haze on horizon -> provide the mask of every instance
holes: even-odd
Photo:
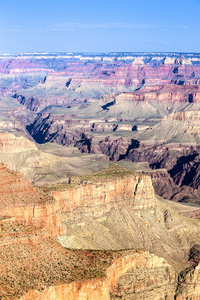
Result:
[[[90,0],[80,1],[49,0],[48,2],[44,0],[31,0],[27,1],[23,0],[0,0],[0,53],[41,52],[139,52],[200,52],[200,43],[199,36],[200,24],[199,20],[200,0],[191,0],[190,4],[185,0],[171,0],[163,2],[157,0],[147,1],[149,0],[139,1],[126,0],[124,1],[115,0],[106,1],[104,0],[97,2]]]

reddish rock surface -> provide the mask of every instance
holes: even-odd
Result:
[[[3,216],[14,217],[16,221],[22,222],[23,224],[28,225],[45,228],[50,235],[55,236],[63,233],[63,228],[61,222],[61,217],[57,207],[53,200],[49,199],[46,195],[38,193],[33,187],[28,180],[23,177],[20,173],[7,169],[5,165],[0,164],[0,179],[1,177],[0,186],[1,191],[0,196],[0,215]]]
[[[145,101],[150,102],[148,101],[156,100],[159,102],[164,102],[169,103],[178,101],[179,102],[184,102],[195,103],[200,101],[200,88],[198,85],[188,86],[184,86],[169,84],[170,85],[165,85],[158,88],[153,87],[149,88],[149,87],[141,89],[138,91],[131,93],[123,93],[116,97],[116,102],[121,101]]]
[[[199,249],[198,220],[189,220],[185,217],[199,218],[200,212],[197,208],[175,212],[167,207],[166,202],[159,208],[150,178],[144,174],[137,174],[119,169],[112,173],[110,169],[103,173],[79,178],[70,178],[70,184],[61,184],[50,188],[46,187],[37,191],[18,173],[0,165],[0,299],[25,299],[91,299],[168,299],[200,299],[199,272]],[[188,126],[186,131],[192,138],[198,136],[199,128],[199,116],[198,107],[200,100],[199,80],[200,76],[199,60],[195,57],[165,57],[150,55],[128,59],[121,54],[118,58],[115,54],[95,58],[78,55],[63,57],[29,56],[0,58],[0,95],[5,96],[13,96],[12,100],[32,111],[28,113],[9,103],[6,109],[2,108],[0,126],[2,130],[26,131],[26,124],[34,138],[41,143],[48,141],[77,147],[81,153],[104,153],[113,161],[124,159],[136,162],[148,162],[153,171],[148,173],[151,177],[156,193],[166,198],[181,201],[197,202],[199,195],[199,149],[198,145],[166,144],[158,145],[163,133],[158,134],[156,139],[152,132],[152,143],[148,144],[149,136],[144,134],[147,128],[166,115],[165,120],[187,122]],[[146,247],[152,245],[160,251],[177,258],[177,266],[182,263],[187,264],[188,255],[192,266],[177,275],[173,268],[160,258],[143,251],[103,251],[67,250],[50,238],[67,233],[62,223],[64,218],[85,210],[98,219],[99,223],[106,221],[97,217],[107,208],[116,212],[115,227],[120,218],[123,206],[132,209],[132,217],[124,213],[129,223],[123,223],[131,237],[136,233]],[[9,153],[36,149],[33,145],[20,139],[16,143],[9,141],[4,134],[0,140],[0,149],[2,153]],[[135,139],[129,132],[140,129],[144,131],[143,140]],[[194,113],[181,111],[190,106],[198,110]],[[60,106],[61,113],[54,113],[54,106]],[[49,198],[44,190],[51,192],[55,199]],[[34,123],[35,112],[41,112]],[[98,109],[90,105],[99,102]],[[71,114],[65,115],[69,105]],[[71,225],[79,227],[84,225],[80,223]],[[133,125],[132,120],[138,121],[137,125]],[[162,238],[160,233],[168,231]],[[78,112],[77,104],[83,115]],[[149,232],[154,228],[154,233]]]
[[[167,299],[172,299],[175,288],[175,271],[162,259],[144,252],[139,251],[139,252],[132,255],[128,255],[118,259],[106,270],[106,278],[102,280],[95,280],[88,282],[78,283],[80,282],[74,282],[70,284],[47,288],[43,292],[31,291],[20,299],[60,299],[58,300],[67,299],[71,299],[76,300],[80,299],[87,300],[101,300],[118,299],[118,294],[120,296],[126,294],[126,287],[122,287],[119,281],[124,274],[127,277],[130,272],[137,272],[138,268],[151,272],[151,279],[144,276],[142,279],[135,282],[134,291],[132,294],[132,299],[137,299],[140,297],[145,297],[145,299],[151,299],[154,295],[154,299],[158,299],[158,293]],[[157,272],[162,273],[162,277],[158,277]],[[149,292],[150,287],[151,288],[155,289],[154,292]],[[133,292],[129,289],[129,293]],[[154,285],[156,281],[156,288]]]
[[[8,81],[6,87],[4,83],[0,84],[0,89],[3,95],[13,95],[17,92],[16,97],[29,108],[33,110],[40,110],[51,104],[60,105],[70,103],[74,97],[73,92],[77,92],[75,99],[82,102],[86,99],[90,99],[104,94],[108,94],[114,91],[132,91],[145,85],[161,86],[172,83],[176,86],[178,90],[182,88],[182,85],[195,85],[199,84],[200,69],[198,63],[194,58],[192,64],[191,59],[186,60],[190,63],[182,64],[182,59],[174,57],[169,65],[165,63],[166,57],[159,58],[152,54],[146,56],[139,58],[125,59],[117,57],[100,57],[97,60],[93,57],[75,56],[77,55],[56,57],[49,56],[44,59],[43,55],[33,56],[29,55],[20,57],[16,57],[0,58],[0,71]],[[169,91],[165,90],[160,96],[156,95],[162,102],[164,98],[173,101],[180,100],[178,91],[173,94]],[[58,89],[62,89],[62,97],[58,96],[56,91],[51,90],[51,95],[49,92],[49,88],[56,85]],[[181,101],[187,101],[187,95],[181,92]],[[150,94],[146,93],[146,98],[156,97],[151,91]],[[15,75],[16,82],[9,83],[9,79]],[[140,92],[135,94],[135,98],[141,98]],[[90,91],[85,92],[85,87],[89,87]],[[194,100],[199,97],[192,93]],[[48,96],[42,93],[42,90],[47,92]],[[28,72],[29,78],[24,79]],[[31,87],[37,87],[35,91]],[[83,92],[80,92],[83,86]]]
[[[65,187],[63,186],[61,191],[52,191],[52,195],[59,204],[62,209],[62,212],[66,212],[71,211],[79,207],[89,206],[90,207],[94,206],[112,204],[115,206],[131,206],[136,209],[154,209],[156,204],[156,200],[153,187],[149,176],[129,171],[117,165],[112,165],[101,172],[88,176],[83,176],[77,181],[72,179],[72,184]]]

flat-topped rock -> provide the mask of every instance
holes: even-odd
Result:
[[[64,185],[59,185],[50,187],[52,196],[58,201],[65,212],[73,210],[78,207],[87,206],[94,206],[112,204],[116,204],[117,206],[130,205],[137,209],[155,209],[156,200],[153,187],[149,176],[131,171],[115,164],[112,164],[100,172],[91,175],[72,178],[70,184]]]

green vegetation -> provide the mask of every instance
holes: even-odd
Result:
[[[108,166],[108,167],[104,169],[99,172],[89,175],[85,175],[80,177],[81,181],[90,181],[103,180],[118,177],[123,177],[129,175],[133,175],[140,174],[125,168],[115,163],[113,163]]]
[[[83,183],[93,183],[102,182],[119,177],[124,178],[122,177],[133,175],[141,175],[141,173],[130,170],[123,167],[115,163],[110,164],[110,165],[99,172],[87,175],[85,175],[78,177],[73,177],[66,183],[59,183],[52,185],[46,185],[42,187],[43,191],[47,192],[54,191],[59,191],[70,188],[74,188],[78,186]]]

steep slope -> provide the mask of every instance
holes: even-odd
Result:
[[[69,153],[77,152],[73,149],[70,149],[66,155],[67,149],[62,149],[62,147],[55,149],[57,147],[40,147],[45,150],[45,148],[47,152],[39,151],[35,143],[21,136],[17,136],[11,133],[0,133],[0,162],[6,163],[9,168],[16,170],[24,174],[27,178],[33,182],[38,182],[38,184],[50,182],[63,181],[67,181],[70,176],[75,175],[82,175],[96,171],[107,165],[105,156],[99,155],[94,155],[90,157],[86,155],[81,157],[80,155],[70,158]],[[47,148],[49,148],[49,152],[53,152],[59,155],[49,154]],[[79,170],[77,170],[77,166],[79,166]]]
[[[163,118],[163,120],[144,133],[138,134],[137,138],[140,140],[149,140],[162,142],[169,143],[188,143],[193,144],[198,143],[198,145],[200,141],[199,132],[200,114],[199,110],[191,110],[189,111],[175,112]]]
[[[0,233],[6,235],[6,238],[0,238],[0,259],[2,271],[0,274],[0,295],[1,299],[43,299],[57,299],[59,300],[70,299],[76,300],[81,299],[100,300],[118,299],[119,293],[126,296],[126,287],[121,284],[122,279],[125,284],[132,279],[134,288],[131,287],[130,292],[137,297],[145,297],[150,300],[153,295],[156,298],[162,296],[163,299],[174,295],[176,287],[175,272],[171,266],[167,264],[163,258],[159,258],[154,255],[142,250],[114,251],[101,251],[75,250],[65,249],[55,241],[47,237],[40,235],[38,231],[11,223],[8,225],[1,223]],[[139,267],[141,271],[139,280],[132,275],[132,272],[138,272]],[[14,238],[13,234],[17,229],[18,239]],[[148,278],[144,275],[149,272]]]
[[[45,194],[40,192],[40,193],[35,190],[28,180],[24,178],[21,174],[15,171],[9,169],[4,165],[0,163],[0,176],[1,180],[0,187],[1,192],[0,195],[0,214],[1,218],[6,219],[15,218],[13,219],[17,221],[26,225],[40,227],[44,228],[50,235],[55,236],[59,234],[64,232],[64,227],[62,226],[60,212],[59,212],[55,202],[52,198]]]

